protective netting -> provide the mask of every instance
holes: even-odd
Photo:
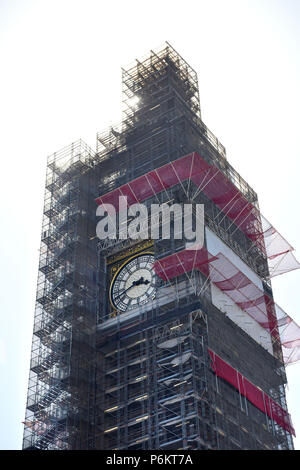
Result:
[[[218,253],[217,258],[210,265],[210,278],[213,283],[224,292],[245,312],[254,319],[276,339],[280,341],[282,348],[283,358],[286,365],[300,360],[300,328],[274,301],[268,294],[258,287],[226,257],[222,253]]]
[[[223,173],[220,169],[207,163],[198,153],[194,152],[149,172],[134,180],[96,199],[97,204],[108,208],[108,204],[112,205],[117,212],[119,208],[119,196],[127,196],[127,206],[141,202],[184,181],[192,181],[197,189],[192,196],[192,200],[200,190],[220,208],[232,221],[268,258],[270,276],[274,276],[300,267],[300,263],[295,258],[292,252],[293,248],[260,213],[256,207],[250,203],[234,184]],[[285,364],[290,364],[300,360],[300,328],[266,293],[259,288],[221,253],[216,256],[211,255],[205,248],[198,250],[183,250],[158,261],[154,265],[157,274],[164,280],[168,280],[187,272],[198,269],[209,278],[216,286],[227,294],[239,307],[253,318],[277,340],[281,342],[284,360]]]
[[[221,290],[232,299],[232,301],[265,329],[269,332],[272,337],[281,344],[284,363],[288,365],[300,360],[300,328],[295,321],[280,308],[268,294],[261,289],[238,268],[223,254],[219,253],[215,256],[211,254],[204,248],[197,250],[186,249],[168,256],[159,260],[155,261],[153,267],[157,275],[165,281],[170,281],[176,277],[184,273],[188,273],[196,269],[200,271],[216,285]]]
[[[199,250],[194,250],[186,249],[168,256],[159,260],[154,263],[153,267],[157,275],[163,280],[168,281],[182,274],[190,272],[195,269],[198,269],[202,272],[208,277],[209,275],[209,271],[208,264],[217,259],[215,256],[209,254],[207,250],[204,248]]]
[[[256,386],[238,371],[226,362],[213,351],[208,349],[213,369],[217,376],[225,380],[238,390],[241,395],[246,397],[252,404],[272,419],[281,427],[295,436],[295,431],[290,416],[287,411],[283,408],[261,389]]]
[[[266,219],[252,203],[248,201],[242,193],[231,180],[227,178],[219,168],[208,164],[198,153],[194,152],[147,173],[96,199],[98,205],[112,204],[117,211],[120,196],[126,196],[128,205],[142,202],[149,198],[178,184],[187,181],[192,181],[196,187],[196,191],[191,195],[191,185],[188,185],[191,199],[195,198],[198,193],[202,192],[231,220],[234,227],[238,228],[268,257],[270,277],[278,275],[299,268],[300,264],[293,255],[291,246]]]
[[[262,230],[263,236],[266,252],[268,258],[268,262],[270,277],[273,277],[299,268],[300,264],[293,254],[293,248],[274,228],[267,220],[262,214],[260,214],[262,226]]]

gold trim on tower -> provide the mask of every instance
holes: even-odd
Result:
[[[146,240],[131,246],[125,250],[114,255],[108,257],[107,260],[107,265],[110,265],[127,257],[134,254],[142,251],[149,248],[154,247],[154,241],[152,240]]]

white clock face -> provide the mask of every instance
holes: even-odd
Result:
[[[132,258],[122,265],[112,281],[110,291],[110,298],[111,302],[116,309],[124,312],[143,305],[155,297],[155,274],[152,268],[154,261],[154,256],[150,253],[143,253]]]

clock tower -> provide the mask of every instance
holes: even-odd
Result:
[[[257,295],[272,295],[269,280],[269,270],[265,248],[253,243],[248,234],[251,221],[246,208],[250,206],[258,212],[257,194],[227,162],[225,148],[202,121],[196,73],[168,43],[161,51],[152,52],[148,58],[123,71],[124,114],[122,124],[97,134],[98,150],[101,160],[101,176],[96,204],[116,204],[118,196],[127,195],[128,204],[143,203],[149,208],[153,203],[169,204],[202,203],[205,208],[205,243],[202,251],[187,250],[185,241],[174,237],[140,241],[124,239],[98,241],[98,324],[97,348],[100,367],[97,371],[99,423],[96,433],[96,445],[105,449],[201,449],[276,448],[279,439],[270,430],[269,418],[249,401],[238,386],[235,391],[228,380],[218,380],[214,364],[218,356],[257,386],[267,392],[268,384],[275,381],[283,357],[278,341],[261,327],[256,327],[247,313],[236,314],[228,293],[228,279],[238,266],[240,275],[256,279],[261,289]],[[260,423],[257,436],[252,433],[250,423],[257,418]],[[282,375],[277,398],[284,407],[282,388],[285,379]],[[256,360],[265,365],[263,374],[257,374]],[[292,445],[288,430],[283,441],[286,448]],[[234,268],[229,265],[221,253],[236,263]],[[220,279],[213,274],[220,271]],[[259,217],[255,224],[261,224]]]
[[[203,122],[201,116],[197,74],[169,43],[122,71],[123,101],[123,121],[97,134],[97,147],[95,152],[80,141],[56,153],[48,159],[46,189],[35,319],[23,448],[30,449],[180,450],[185,449],[292,449],[294,429],[287,409],[285,394],[285,366],[300,359],[299,345],[300,329],[274,302],[271,281],[272,276],[299,267],[289,244],[261,214],[256,193],[227,161],[225,148]],[[156,221],[160,236],[144,238],[116,237],[100,239],[96,236],[97,206],[108,204],[116,208],[120,196],[126,196],[128,208],[141,203],[148,211],[154,203],[166,207],[199,204],[204,205],[204,245],[191,250],[183,237],[174,236],[178,222],[173,213],[170,219],[170,237],[161,236],[164,217],[161,213]]]

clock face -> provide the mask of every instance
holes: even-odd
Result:
[[[110,301],[117,310],[124,312],[143,305],[155,297],[155,274],[152,268],[154,261],[154,255],[150,253],[143,253],[130,259],[121,266],[113,278],[110,289]]]

